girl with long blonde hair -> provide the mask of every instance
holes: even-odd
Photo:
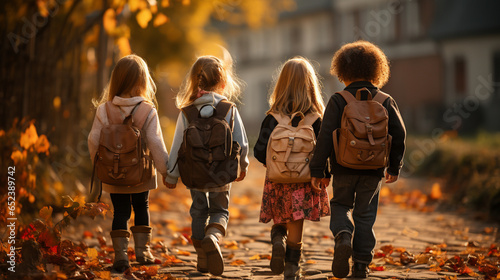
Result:
[[[272,253],[270,265],[272,271],[277,274],[284,273],[284,279],[299,279],[301,275],[299,264],[302,251],[302,239],[303,223],[305,219],[319,222],[320,217],[329,215],[329,208],[328,195],[324,187],[319,192],[312,188],[310,182],[304,183],[278,183],[272,182],[266,177],[260,215],[260,222],[267,223],[273,220],[274,224],[271,231]],[[258,140],[254,148],[254,156],[265,166],[270,135],[279,123],[275,116],[284,119],[289,119],[292,126],[297,127],[302,118],[308,117],[317,118],[312,125],[315,136],[319,134],[324,107],[319,79],[314,69],[308,60],[302,57],[296,57],[289,60],[282,66],[269,99],[270,108],[262,124]],[[325,179],[324,185],[328,184]]]

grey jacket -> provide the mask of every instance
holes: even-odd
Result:
[[[178,168],[176,164],[178,156],[178,152],[183,140],[183,134],[188,125],[187,117],[181,112],[178,117],[170,155],[168,163],[168,169],[169,173],[165,180],[171,184],[175,184],[180,176]],[[232,135],[234,141],[237,141],[241,147],[240,160],[240,169],[243,173],[247,171],[249,162],[248,157],[248,139],[239,113],[236,107],[233,107],[234,127]],[[201,96],[193,102],[197,109],[203,108],[200,112],[201,117],[207,118],[213,116],[213,108],[210,106],[203,107],[203,106],[212,104],[214,108],[221,100],[226,99],[224,96],[212,92]],[[230,184],[219,188],[214,188],[200,191],[212,191],[210,192],[226,191],[230,189]],[[231,115],[230,111],[225,118],[229,123]]]

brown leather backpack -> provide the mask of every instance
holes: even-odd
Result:
[[[233,125],[234,121],[232,111],[229,124],[225,118],[234,104],[225,100],[221,100],[214,109],[214,114],[208,118],[202,118],[198,110],[195,105],[191,105],[182,109],[189,123],[187,128],[184,132],[184,138],[178,153],[178,164],[181,180],[188,188],[199,189],[206,189],[220,187],[232,182],[236,179],[238,175],[240,146],[232,137]]]
[[[392,137],[388,133],[388,123],[389,119],[387,109],[381,104],[390,96],[380,91],[379,90],[373,99],[370,91],[366,88],[362,88],[357,91],[356,98],[349,92],[345,90],[339,93],[344,98],[347,103],[344,109],[341,121],[341,127],[335,130],[333,134],[334,147],[337,161],[342,166],[354,169],[376,169],[386,167],[388,163],[391,141]],[[367,92],[367,100],[361,100],[361,92]]]
[[[120,109],[110,101],[105,104],[108,118],[109,124],[103,127],[101,131],[98,149],[94,161],[94,169],[92,177],[96,173],[101,182],[111,185],[126,186],[135,186],[146,182],[150,180],[154,172],[154,167],[151,154],[146,144],[145,136],[142,132],[142,128],[148,116],[153,108],[151,104],[144,102],[137,104],[128,116],[122,119]]]
[[[316,144],[316,138],[312,124],[321,116],[316,113],[310,113],[305,116],[300,111],[290,117],[277,113],[270,113],[279,123],[271,133],[267,147],[266,160],[267,174],[269,181],[277,183],[299,183],[310,182],[311,178],[309,164],[313,154]],[[297,127],[293,127],[291,122],[295,116],[301,116],[302,120],[299,123]]]

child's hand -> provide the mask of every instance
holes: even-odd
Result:
[[[385,178],[386,178],[385,184],[386,183],[392,183],[397,181],[398,180],[398,176],[396,175],[392,175],[386,172]]]
[[[327,188],[329,186],[330,182],[330,178],[322,178],[321,181],[322,187]]]
[[[241,171],[239,177],[235,179],[235,182],[238,182],[243,180],[246,176],[246,172],[242,171],[242,173]]]
[[[318,192],[321,191],[321,187],[322,181],[324,178],[320,178],[312,177],[311,180],[311,185],[313,189],[313,190]]]
[[[167,188],[171,189],[175,189],[177,184],[171,184],[166,181],[166,177],[164,175],[163,177],[163,183]]]

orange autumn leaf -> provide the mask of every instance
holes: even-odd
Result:
[[[34,147],[36,152],[39,153],[44,153],[49,156],[49,152],[50,144],[46,136],[45,135],[41,135],[36,142]]]
[[[51,225],[52,223],[52,216],[53,208],[50,206],[44,206],[39,212],[40,217],[43,219],[46,224]]]
[[[235,241],[226,241],[224,244],[224,246],[225,248],[235,250],[239,249],[238,243]]]
[[[310,260],[306,261],[306,264],[314,264],[317,262],[314,260]]]
[[[128,5],[131,12],[134,12],[139,8],[140,4],[140,0],[128,0]]]
[[[237,259],[230,263],[231,266],[239,266],[244,265],[247,263],[245,262],[244,261],[240,259]]]
[[[35,127],[32,122],[29,127],[24,131],[26,132],[21,133],[20,144],[22,148],[27,149],[28,149],[37,142],[38,138],[38,135]]]
[[[170,5],[170,1],[168,0],[161,0],[161,6],[164,8],[168,7]]]
[[[190,256],[191,254],[190,252],[181,250],[178,250],[177,253],[179,255]]]
[[[137,22],[141,28],[145,29],[148,25],[152,18],[152,14],[150,10],[148,9],[144,9],[137,13],[136,18]]]
[[[120,37],[117,41],[116,43],[119,49],[120,53],[121,56],[125,56],[130,54],[132,53],[130,43],[127,37]]]
[[[257,260],[266,259],[270,260],[271,258],[272,257],[268,254],[257,254],[249,258],[251,260]]]
[[[110,8],[106,10],[103,16],[103,24],[104,28],[107,33],[111,33],[116,27],[117,22],[116,19],[116,13],[114,9]]]
[[[157,27],[162,25],[168,22],[168,17],[162,13],[158,13],[155,18],[153,23],[154,27]]]
[[[430,198],[434,200],[438,200],[442,198],[443,194],[442,193],[441,188],[439,183],[434,183],[431,190],[430,197]]]
[[[16,150],[14,151],[13,151],[11,155],[11,159],[13,160],[15,165],[17,165],[25,159],[27,155],[26,151],[20,152],[22,151]]]

